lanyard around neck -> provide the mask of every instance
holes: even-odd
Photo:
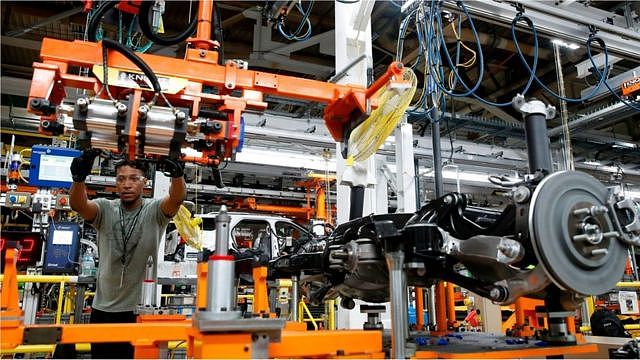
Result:
[[[121,258],[121,262],[124,267],[126,262],[127,245],[132,235],[143,206],[142,204],[133,218],[129,223],[129,226],[126,232],[125,230],[125,225],[124,210],[121,205],[119,213],[120,217],[120,222],[121,234],[123,245],[123,252]]]

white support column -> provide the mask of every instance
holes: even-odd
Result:
[[[366,60],[361,61],[350,69],[345,77],[341,79],[338,83],[367,85],[367,68],[372,60],[372,50],[370,16],[374,4],[374,0],[363,0],[353,4],[335,2],[335,49],[336,73],[347,67],[350,63],[363,54],[367,56]],[[366,175],[351,179],[344,179],[345,160],[340,157],[341,147],[339,143],[336,148],[337,158],[337,167],[336,172],[338,181],[337,196],[337,220],[338,224],[348,221],[349,215],[350,191],[349,184],[366,186],[363,214],[369,214],[375,212],[375,172],[371,171],[376,168],[373,157],[361,164],[355,164],[354,167],[362,170],[366,169],[369,173]]]
[[[413,145],[413,132],[412,125],[407,123],[405,117],[395,130],[396,150],[396,155],[397,199],[398,203],[397,208],[397,212],[415,212],[416,208],[415,171]]]
[[[385,156],[379,155],[375,155],[376,169],[375,173],[376,175],[376,199],[375,214],[384,214],[388,213],[389,204],[388,195],[387,177],[385,176],[384,171],[382,167],[386,160]]]
[[[370,16],[375,2],[371,0],[362,0],[353,4],[335,2],[335,46],[336,72],[341,71],[362,54],[367,56],[366,60],[361,61],[350,69],[345,77],[341,79],[339,83],[367,85],[367,69],[370,65],[372,60],[372,49]],[[341,156],[341,146],[337,143],[336,172],[338,181],[337,194],[337,220],[338,224],[349,221],[350,189],[348,185],[360,185],[365,186],[365,192],[363,216],[377,211],[376,194],[376,183],[375,156],[361,163],[356,163],[345,175],[345,161]],[[367,315],[360,313],[359,306],[362,302],[356,300],[356,307],[351,311],[338,307],[337,315],[337,327],[342,328],[361,329]],[[383,316],[388,320],[388,312]],[[382,320],[387,323],[386,327],[388,328],[388,321]]]
[[[153,187],[153,199],[159,199],[169,194],[170,184],[170,178],[164,175],[162,172],[156,171],[155,176]],[[161,304],[161,299],[162,285],[158,284],[157,279],[159,262],[164,261],[165,244],[164,237],[159,243],[157,256],[154,260],[154,277],[156,280],[157,287],[156,296],[156,304]]]

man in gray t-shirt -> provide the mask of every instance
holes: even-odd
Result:
[[[166,227],[170,220],[178,211],[186,195],[186,186],[183,176],[183,169],[181,164],[173,160],[165,160],[164,173],[172,177],[169,194],[161,199],[142,199],[142,192],[146,182],[144,162],[125,160],[116,165],[116,189],[119,196],[118,200],[97,199],[92,201],[88,199],[84,182],[91,169],[98,151],[88,150],[72,162],[71,171],[74,180],[70,192],[70,206],[97,229],[99,263],[96,285],[96,291],[92,306],[91,323],[102,323],[135,322],[134,308],[139,302],[148,257],[152,256],[156,264],[158,244],[163,238]],[[133,349],[129,343],[122,344],[92,344],[92,358],[133,358]]]

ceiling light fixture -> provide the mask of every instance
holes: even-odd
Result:
[[[574,43],[568,43],[562,40],[558,39],[554,39],[553,38],[552,43],[557,45],[561,47],[567,48],[573,50],[580,48],[580,46]]]

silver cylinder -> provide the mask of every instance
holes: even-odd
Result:
[[[549,334],[552,336],[564,336],[568,335],[567,328],[567,326],[565,322],[560,322],[558,323],[549,323]]]
[[[231,311],[235,309],[234,266],[234,258],[231,256],[225,256],[213,255],[208,262],[207,295],[207,311],[215,313]]]
[[[293,275],[291,279],[292,279],[292,286],[291,293],[290,308],[291,320],[297,322],[298,320],[298,309],[299,295],[298,291],[299,283],[299,278],[297,275]]]
[[[230,217],[227,212],[227,207],[223,204],[215,220],[216,226],[216,243],[215,254],[221,256],[225,256],[228,254],[229,242],[229,229]]]
[[[407,277],[405,272],[401,270],[402,274],[401,280],[402,279],[402,307],[404,310],[403,312],[404,316],[404,320],[406,320],[402,323],[406,325],[403,326],[404,334],[404,339],[408,339],[409,337],[408,316],[407,312],[408,308],[409,290],[407,283]]]
[[[141,304],[146,307],[155,307],[155,291],[156,285],[155,281],[151,280],[145,280],[142,285]]]
[[[406,344],[405,329],[408,325],[407,310],[403,303],[406,296],[406,287],[402,287],[406,282],[406,275],[403,270],[404,258],[404,252],[400,251],[393,251],[385,254],[387,264],[389,271],[390,290],[392,347],[391,352],[391,357],[397,359],[402,359],[406,358]]]
[[[145,274],[145,278],[142,286],[141,301],[142,306],[156,306],[156,281],[154,271],[154,264],[153,257],[149,256],[146,263]]]
[[[427,299],[428,299],[427,303],[428,311],[428,320],[429,325],[435,326],[436,320],[436,312],[435,291],[435,285],[432,285],[429,289]]]

